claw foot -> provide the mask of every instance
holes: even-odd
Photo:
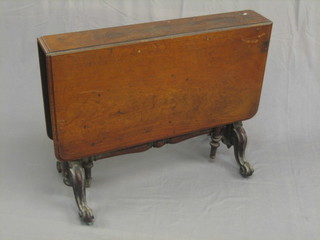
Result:
[[[254,170],[248,162],[244,162],[242,166],[240,166],[240,174],[244,177],[246,178],[247,177],[251,176],[253,174]]]
[[[79,211],[79,216],[84,223],[88,225],[92,225],[94,221],[94,217],[92,209],[88,207],[84,207],[84,209],[80,210]]]

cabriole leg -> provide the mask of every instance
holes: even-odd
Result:
[[[57,161],[57,168],[58,172],[62,173],[63,177],[63,182],[68,186],[72,186],[73,188],[75,199],[79,210],[79,214],[82,220],[87,224],[92,224],[94,219],[93,212],[88,206],[86,200],[86,193],[85,188],[90,186],[91,180],[92,179],[91,174],[91,169],[93,165],[93,158],[87,158],[77,161],[64,162],[62,161]]]
[[[240,167],[240,174],[244,177],[248,177],[252,175],[254,171],[254,170],[251,166],[246,160],[245,162],[245,151],[247,143],[247,138],[246,133],[243,127],[242,126],[242,122],[235,122],[235,123],[227,125],[223,135],[223,142],[229,147],[234,146],[234,153],[236,160]]]
[[[75,199],[78,206],[79,212],[79,214],[82,220],[87,224],[92,224],[94,219],[94,216],[92,210],[88,206],[86,201],[85,180],[85,171],[82,165],[81,161],[70,161],[72,162],[68,162],[69,170],[69,180],[73,188]]]

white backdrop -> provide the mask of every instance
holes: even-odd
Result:
[[[6,1],[0,0],[0,190],[0,240],[33,239],[178,239],[275,239],[306,240],[320,238],[320,228],[320,117],[320,1],[316,0],[170,0],[114,0],[106,1],[46,0]],[[44,35],[200,15],[241,10],[254,9],[274,22],[261,102],[258,114],[244,123],[249,139],[247,158],[255,168],[254,176],[244,180],[238,173],[238,167],[233,157],[233,152],[221,145],[214,163],[208,163],[209,141],[208,136],[202,136],[174,145],[169,145],[142,153],[120,156],[96,162],[93,170],[94,184],[87,191],[89,204],[95,212],[96,221],[93,226],[80,225],[71,187],[64,186],[62,178],[56,171],[52,142],[46,137],[36,42],[37,37]]]

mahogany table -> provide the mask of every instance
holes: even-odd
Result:
[[[93,161],[121,154],[143,151],[153,147],[160,147],[167,143],[176,143],[189,138],[203,134],[210,134],[212,139],[210,158],[214,158],[221,139],[228,147],[234,146],[235,157],[240,167],[240,174],[245,177],[252,175],[253,169],[244,158],[247,138],[241,122],[254,116],[258,109],[272,25],[271,21],[251,10],[155,22],[39,37],[38,44],[47,134],[53,140],[58,171],[63,173],[65,184],[73,187],[74,192],[80,215],[84,222],[92,224],[94,216],[86,201],[85,188],[90,185]]]

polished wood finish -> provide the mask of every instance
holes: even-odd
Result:
[[[195,132],[208,133],[208,129],[251,118],[257,112],[261,91],[272,22],[253,11],[242,11],[229,13],[181,19],[72,33],[45,36],[38,38],[41,72],[46,113],[48,137],[53,137],[56,157],[60,160],[67,161],[93,156],[106,156],[124,149],[133,149],[137,146],[160,146],[177,136],[186,136]]]

